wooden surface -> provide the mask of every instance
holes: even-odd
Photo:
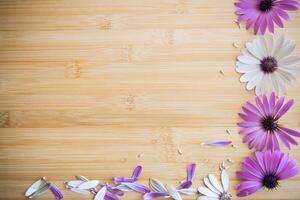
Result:
[[[236,73],[234,65],[239,49],[232,46],[233,41],[242,47],[244,43],[254,38],[253,34],[237,27],[235,23],[233,0],[102,0],[86,1],[0,0],[0,7],[0,197],[4,200],[25,199],[23,193],[30,183],[42,176],[46,176],[63,189],[63,181],[74,179],[74,175],[81,174],[91,178],[109,181],[116,175],[129,175],[137,163],[144,166],[141,182],[146,183],[149,177],[157,178],[174,185],[185,178],[186,166],[193,161],[198,164],[195,186],[201,185],[201,179],[209,173],[219,174],[218,166],[221,162],[229,158],[236,162],[230,166],[231,192],[235,195],[235,188],[238,182],[234,172],[238,169],[241,161],[251,153],[237,133],[239,129],[236,124],[239,120],[237,115],[245,101],[254,99],[253,92],[245,92],[245,86],[238,81],[240,75]],[[281,187],[275,192],[262,191],[245,199],[263,200],[268,199],[300,199],[300,177],[281,182]],[[296,99],[296,104],[282,121],[294,129],[300,130],[300,83],[296,82],[289,90],[288,97]],[[298,44],[294,53],[300,55],[300,12],[293,13],[291,23],[285,23],[286,28],[282,30],[275,29],[277,33],[283,33]],[[200,145],[202,141],[228,139],[233,141],[237,148],[229,147],[220,148],[204,147]],[[92,197],[82,197],[64,189],[65,200],[92,199]],[[300,161],[300,147],[294,147],[291,152],[292,157]],[[124,200],[141,200],[140,194],[128,193]],[[50,192],[38,199],[50,200],[54,198]],[[232,135],[226,134],[225,129],[231,129]],[[182,150],[182,156],[177,153],[178,148]],[[218,72],[224,70],[224,76]]]

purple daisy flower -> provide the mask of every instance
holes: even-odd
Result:
[[[286,128],[278,124],[278,120],[291,108],[294,103],[294,100],[290,100],[284,104],[285,97],[283,96],[276,102],[276,97],[274,91],[268,100],[266,94],[262,98],[256,97],[255,99],[257,107],[249,102],[242,108],[245,113],[239,113],[239,115],[244,121],[237,124],[243,128],[239,133],[243,135],[246,135],[243,140],[244,143],[249,143],[249,149],[256,147],[257,150],[261,151],[265,149],[270,150],[280,150],[279,140],[290,150],[290,144],[297,145],[298,143],[290,136],[300,137],[300,132]]]
[[[260,31],[263,35],[267,29],[274,34],[274,24],[278,25],[281,28],[283,28],[283,24],[282,19],[289,21],[291,20],[287,11],[294,11],[299,9],[299,2],[296,0],[240,0],[240,1],[235,3],[235,5],[240,8],[234,13],[240,15],[238,21],[240,22],[247,21],[246,30],[254,26],[254,33],[256,34]]]
[[[286,154],[279,151],[272,151],[274,152],[268,150],[264,153],[260,152],[256,152],[254,157],[247,157],[242,164],[242,170],[237,172],[238,177],[245,180],[237,186],[237,196],[242,197],[247,196],[257,191],[262,188],[266,188],[272,190],[278,187],[280,181],[293,177],[300,174],[300,168],[296,166],[296,161],[290,159],[289,154]]]

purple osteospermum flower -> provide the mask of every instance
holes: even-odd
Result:
[[[280,150],[279,140],[290,150],[290,144],[297,145],[298,143],[290,136],[300,137],[300,132],[286,128],[278,124],[278,120],[289,110],[294,103],[294,100],[289,100],[285,105],[284,102],[285,97],[283,95],[277,102],[274,91],[269,98],[269,100],[265,94],[261,99],[258,97],[255,98],[256,106],[249,102],[247,102],[246,106],[242,107],[244,113],[239,113],[239,116],[245,121],[237,124],[243,128],[239,133],[246,136],[243,140],[244,143],[249,143],[249,149],[256,147],[257,150],[261,151],[265,148],[271,150]]]
[[[242,164],[242,170],[237,172],[237,176],[245,180],[237,186],[237,196],[241,197],[250,195],[250,194],[254,193],[260,189],[264,187],[270,190],[277,188],[279,184],[279,181],[293,177],[300,174],[300,168],[296,166],[296,160],[290,160],[289,155],[278,151],[272,151],[274,152],[268,150],[264,153],[260,152],[256,152],[254,157],[247,157]]]
[[[283,24],[282,19],[287,21],[291,21],[289,15],[286,11],[294,11],[299,9],[299,2],[296,0],[241,0],[234,4],[239,8],[235,13],[239,15],[239,22],[247,21],[246,30],[254,26],[255,35],[259,30],[263,35],[267,29],[274,34],[274,23],[283,29]]]

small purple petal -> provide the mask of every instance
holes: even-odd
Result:
[[[124,177],[118,176],[114,177],[114,182],[115,184],[128,183],[132,183],[138,180],[138,179],[141,174],[142,170],[142,166],[137,166],[133,172],[132,176],[131,177],[131,178]]]
[[[142,166],[137,166],[134,171],[131,178],[135,179],[136,180],[140,177],[142,170]]]
[[[58,188],[58,187],[49,181],[44,177],[41,179],[46,182],[44,183],[50,184],[50,187],[49,188],[57,200],[59,200],[63,199],[63,195],[62,193]]]
[[[122,183],[122,184],[131,189],[135,191],[143,194],[151,192],[150,191],[150,189],[146,186],[140,184],[134,183]]]
[[[116,188],[110,187],[112,186],[107,186],[107,191],[108,191],[113,194],[119,196],[124,196],[125,193],[121,190]]]
[[[169,194],[165,192],[149,192],[151,193],[146,193],[143,197],[144,200],[150,200],[161,197],[165,197],[169,196]]]
[[[117,199],[119,198],[114,195],[108,192],[105,194],[105,195],[104,199],[107,200],[119,200]]]
[[[180,184],[177,188],[177,190],[186,189],[190,188],[192,185],[192,181],[184,181],[184,182]]]
[[[129,182],[130,183],[135,182],[135,179],[131,178],[122,177],[116,176],[118,177],[114,177],[114,183],[116,184],[120,184],[124,182]]]
[[[232,141],[213,141],[209,142],[205,142],[204,144],[210,146],[224,146],[228,145],[232,143]]]
[[[187,171],[187,181],[192,181],[195,175],[196,164],[194,163],[190,165],[189,164]]]
[[[285,132],[290,135],[297,137],[300,137],[300,132],[287,128],[281,127],[279,129],[283,130]]]

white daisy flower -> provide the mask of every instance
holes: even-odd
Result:
[[[241,55],[237,58],[238,60],[236,63],[236,71],[240,73],[244,73],[240,78],[240,82],[247,82],[246,89],[251,90],[255,88],[256,95],[269,94],[274,91],[278,94],[285,94],[288,86],[292,81],[296,79],[294,75],[295,73],[300,71],[300,68],[296,66],[296,63],[300,61],[300,57],[296,56],[289,56],[295,48],[295,44],[283,36],[276,38],[270,34],[263,36],[259,36],[252,42],[246,43],[246,48],[241,50]]]
[[[221,178],[222,186],[219,182],[215,176],[211,174],[208,175],[208,178],[204,178],[204,182],[206,186],[207,187],[200,187],[199,186],[198,191],[202,194],[206,196],[201,196],[196,200],[232,200],[232,196],[229,192],[229,177],[228,173],[224,168],[221,173]]]

